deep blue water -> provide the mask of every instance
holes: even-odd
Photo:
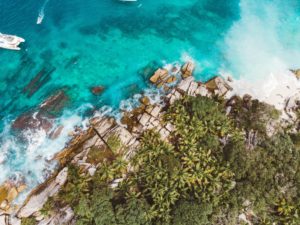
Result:
[[[117,109],[121,101],[149,87],[147,74],[143,72],[145,67],[156,68],[165,64],[192,58],[197,62],[196,78],[200,80],[206,80],[222,71],[231,73],[235,78],[262,79],[267,74],[282,67],[288,69],[300,66],[300,37],[299,26],[300,4],[298,0],[241,0],[185,0],[139,0],[133,3],[122,3],[116,0],[63,0],[0,0],[0,32],[17,35],[27,39],[20,52],[0,49],[0,159],[0,168],[3,172],[0,176],[0,181],[25,175],[31,187],[42,180],[46,163],[40,159],[49,158],[64,146],[68,132],[76,124],[80,124],[88,109],[99,108],[105,104]],[[21,134],[11,130],[11,122],[25,112],[36,109],[41,102],[54,93],[62,89],[69,100],[55,123],[65,124],[64,132],[58,140],[50,141],[43,132],[32,132],[26,131]],[[92,86],[105,86],[105,91],[99,96],[93,95],[90,90]],[[29,83],[41,74],[38,84],[33,87]],[[41,25],[36,23],[39,14],[44,14]],[[24,133],[27,139],[24,143]],[[274,61],[281,62],[275,65]]]

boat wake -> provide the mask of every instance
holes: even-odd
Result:
[[[50,0],[45,0],[45,1],[41,8],[40,8],[36,23],[37,24],[41,24],[43,21],[45,14],[45,12],[44,11],[46,6],[49,1]]]

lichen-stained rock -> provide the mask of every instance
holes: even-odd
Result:
[[[94,146],[99,139],[100,138],[96,135],[95,135],[83,143],[83,149],[86,149],[91,147]]]
[[[26,185],[22,184],[15,185],[10,182],[6,182],[0,186],[0,210],[4,211],[5,213],[9,213],[13,210],[12,207],[11,203],[16,199],[20,192],[24,191],[24,190],[26,187]]]
[[[158,69],[150,79],[150,80],[153,84],[157,84],[164,80],[168,75],[168,71],[165,69]]]
[[[103,118],[99,119],[96,123],[92,123],[92,125],[102,137],[106,135],[114,126],[115,128],[116,123],[114,119],[112,118]]]
[[[292,71],[299,80],[300,78],[300,69],[295,69],[297,70],[291,70],[291,73]]]
[[[127,150],[124,157],[125,160],[129,160],[132,156],[133,158],[133,156],[137,150],[139,145],[140,145],[140,142],[139,141],[135,139],[133,143],[129,143],[131,144],[127,147]]]
[[[170,76],[166,79],[166,83],[174,83],[176,81],[176,77],[174,76]]]
[[[162,107],[158,105],[156,105],[152,110],[150,113],[154,118],[157,118],[158,117],[160,112],[161,112]]]
[[[200,84],[195,92],[196,95],[204,96],[208,96],[208,91],[206,87],[204,86],[206,85]]]
[[[169,132],[172,132],[175,128],[171,123],[167,123],[165,127]]]
[[[78,151],[81,151],[83,143],[84,143],[92,137],[96,135],[96,134],[93,128],[91,127],[86,130],[87,131],[82,131],[80,134],[75,136],[68,144],[66,148],[54,155],[53,159],[59,161],[62,166],[66,164],[68,162],[77,154],[78,154]]]
[[[175,91],[171,94],[170,100],[169,98],[169,103],[172,104],[177,100],[181,98],[182,97],[181,92],[180,94],[177,90],[173,90]]]
[[[143,97],[139,99],[140,103],[146,106],[150,105],[150,101],[149,97],[145,96],[143,96]]]
[[[65,183],[67,179],[68,171],[67,167],[66,167],[60,171],[56,177],[47,184],[44,184],[40,186],[34,191],[33,191],[31,196],[29,196],[25,203],[20,209],[16,215],[20,218],[25,218],[30,216],[34,213],[42,209],[43,205],[45,204],[49,197],[51,197],[55,195]]]
[[[134,138],[130,132],[126,129],[120,126],[117,127],[117,128],[113,130],[105,136],[105,140],[106,139],[110,138],[108,137],[113,135],[117,136],[123,145],[128,145],[128,144],[132,138]]]
[[[16,187],[12,187],[8,192],[7,199],[8,202],[12,202],[18,195],[19,194]]]
[[[222,96],[223,96],[229,91],[233,89],[230,86],[223,78],[219,77],[215,77],[205,83],[207,89],[215,94]]]
[[[135,135],[139,135],[143,133],[142,132],[144,131],[144,126],[143,126],[140,124],[136,125],[138,126],[134,126],[131,132]]]
[[[145,126],[148,122],[150,119],[151,118],[149,114],[145,113],[141,116],[141,117],[139,121],[141,125]]]
[[[195,68],[195,66],[193,62],[188,62],[184,64],[181,69],[182,73],[182,78],[184,79],[190,76],[192,76],[193,72]]]
[[[190,84],[189,88],[187,92],[188,95],[192,96],[196,96],[196,91],[198,87],[198,83],[193,81],[190,83]]]
[[[187,78],[182,80],[178,85],[177,88],[182,91],[184,92],[188,92],[187,91],[189,88],[192,81],[194,81],[194,77],[191,76]]]
[[[162,139],[164,140],[168,137],[170,133],[167,129],[163,128],[159,130],[159,133]]]

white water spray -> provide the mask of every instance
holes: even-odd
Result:
[[[45,8],[47,4],[49,1],[50,0],[45,0],[45,1],[39,11],[39,13],[37,19],[36,24],[41,24],[43,21],[45,14]]]

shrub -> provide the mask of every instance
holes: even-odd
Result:
[[[27,218],[22,218],[21,223],[21,225],[36,225],[37,223],[34,217],[29,217]]]

